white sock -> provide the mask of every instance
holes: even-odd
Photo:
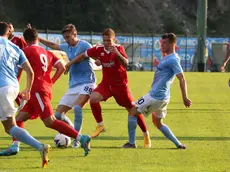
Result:
[[[80,134],[78,134],[76,139],[78,140],[76,141],[80,141],[80,139],[82,135]]]
[[[12,145],[15,145],[20,146],[20,141],[13,141]]]
[[[149,132],[147,131],[145,132],[143,132],[144,137],[145,136],[148,136],[149,134]]]
[[[103,124],[104,126],[103,121],[99,123],[98,122],[98,126],[103,126]]]

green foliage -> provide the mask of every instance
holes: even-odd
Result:
[[[181,0],[161,1],[163,0],[146,0],[144,4],[141,0],[69,0],[40,0],[6,1],[0,0],[1,3],[0,8],[0,20],[12,22],[15,26],[15,28],[24,28],[28,22],[30,23],[35,27],[42,30],[61,30],[63,26],[69,23],[74,23],[79,31],[87,31],[100,32],[108,27],[112,27],[118,32],[155,33],[166,32],[174,32],[178,34],[183,34],[186,30],[190,30],[190,34],[196,33],[196,19],[197,1]],[[229,12],[221,13],[216,8],[216,0],[210,0],[209,2],[208,15],[208,34],[225,35],[228,33],[229,24]],[[162,13],[168,11],[164,14]]]

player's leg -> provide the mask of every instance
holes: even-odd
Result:
[[[162,114],[162,112],[158,112],[154,112],[152,115],[152,119],[153,123],[155,126],[157,128],[163,133],[166,138],[167,138],[175,144],[177,148],[182,149],[186,149],[186,146],[180,143],[180,142],[176,137],[168,126],[163,123],[163,116],[164,118],[166,114]],[[165,112],[163,112],[163,113],[167,113]]]
[[[36,98],[34,94],[31,94],[31,98],[26,104],[16,117],[16,123],[18,127],[23,128],[24,128],[24,122],[28,120],[29,119],[36,119],[38,116],[38,114],[34,114],[34,108],[33,108],[35,103],[34,100]],[[7,149],[2,151],[1,153],[7,155],[13,155],[18,153],[19,151],[20,141],[16,139],[18,138],[13,138],[13,142],[11,146]]]
[[[134,105],[133,104],[133,98],[130,89],[126,86],[119,86],[121,87],[116,87],[112,88],[113,94],[114,97],[117,103],[121,106],[125,107],[127,109],[128,113]],[[151,142],[150,137],[146,124],[144,120],[144,118],[142,114],[141,114],[137,116],[137,123],[141,129],[143,133],[144,139],[144,147],[146,148],[150,148],[151,146]]]
[[[16,123],[14,117],[10,117],[9,119],[9,116],[6,120],[2,121],[2,123],[5,129],[5,132],[9,134],[13,137],[20,141],[29,145],[30,145],[38,150],[41,148],[41,143],[36,140],[31,136],[30,136],[28,132],[22,128],[21,128],[17,126],[16,127]]]
[[[122,148],[134,148],[138,147],[136,145],[136,130],[137,122],[137,118],[141,113],[137,111],[137,109],[135,106],[133,107],[129,110],[128,117],[128,127],[129,141],[122,146]]]
[[[78,90],[74,87],[75,88],[70,88],[64,95],[61,99],[56,110],[55,115],[56,119],[61,120],[68,124],[72,127],[74,128],[74,125],[70,119],[66,116],[68,111],[72,109],[74,101],[75,101],[78,96],[77,91]]]
[[[31,146],[38,150],[40,152],[42,159],[42,167],[46,167],[47,166],[49,161],[48,156],[48,152],[49,152],[51,148],[50,145],[40,143],[40,142],[33,137],[24,129],[17,126],[16,126],[14,117],[11,117],[4,121],[2,121],[2,122],[4,126],[6,133],[7,133],[21,142],[22,142]]]
[[[42,167],[44,167],[49,164],[48,163],[48,154],[50,147],[49,145],[43,144],[42,144],[34,138],[25,130],[17,126],[16,125],[14,115],[16,111],[16,109],[14,106],[14,101],[16,97],[18,94],[18,88],[10,87],[6,86],[8,87],[2,87],[0,90],[0,120],[1,120],[4,127],[5,131],[13,137],[22,142],[31,146],[35,148],[40,152],[42,159]]]
[[[90,96],[90,104],[92,111],[94,117],[97,122],[97,126],[95,131],[92,133],[91,137],[93,138],[98,136],[101,132],[105,132],[106,130],[103,122],[102,113],[101,107],[99,102],[102,101],[106,101],[111,95],[110,88],[106,85],[102,83],[101,83],[96,87],[98,88],[94,89]]]
[[[85,84],[82,84],[78,86],[77,87],[78,95],[79,95],[75,100],[73,104],[74,114],[74,127],[76,131],[80,132],[80,131],[82,128],[82,122],[83,118],[82,113],[82,109],[84,106],[88,101],[90,97],[90,95],[93,89],[95,89],[96,86],[95,83],[89,83]]]
[[[36,107],[36,112],[40,114],[40,117],[46,127],[51,128],[74,139],[76,139],[80,142],[83,149],[84,147],[85,155],[87,155],[90,148],[89,141],[90,143],[90,138],[88,135],[84,135],[78,134],[78,131],[77,131],[72,127],[64,122],[60,120],[57,120],[54,115],[52,115],[53,112],[51,102],[51,96],[49,93],[43,92],[39,92],[41,93],[36,93],[37,100],[38,102]]]
[[[74,128],[74,124],[72,122],[67,116],[67,112],[72,109],[71,107],[64,105],[59,104],[55,112],[55,115],[56,119],[60,120],[66,123],[72,127]]]
[[[11,155],[15,155],[19,152],[20,148],[20,141],[17,140],[17,139],[13,137],[13,141],[11,145],[8,149],[1,151],[0,154],[9,156]],[[16,123],[18,127],[23,128],[24,128],[24,122],[28,120],[29,118],[29,113],[23,112],[19,112],[19,113],[16,118]]]
[[[145,122],[143,114],[141,114],[137,116],[137,123],[141,130],[142,130],[144,138],[144,147],[147,148],[151,148],[152,144],[151,145],[151,140],[150,135]],[[131,108],[126,108],[128,112],[133,108],[129,109]]]
[[[87,95],[81,94],[83,95],[79,95],[77,99],[74,103],[74,108],[73,106],[74,112],[74,129],[80,133],[81,133],[82,125],[83,118],[82,111],[83,106],[86,104],[89,99],[89,95]],[[78,140],[74,139],[72,145],[73,148],[78,148],[80,146],[80,142]]]
[[[53,129],[57,131],[74,139],[75,139],[81,143],[81,147],[83,148],[85,152],[85,156],[89,155],[88,154],[88,151],[90,151],[90,137],[87,135],[83,135],[79,134],[76,130],[64,122],[56,119],[55,116],[51,115],[53,116],[49,115],[50,116],[46,117],[44,115],[40,117],[42,120],[46,127]],[[46,118],[41,118],[43,117],[45,117]]]

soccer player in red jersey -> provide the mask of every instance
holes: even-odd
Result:
[[[114,97],[118,105],[125,107],[128,111],[134,106],[133,102],[133,98],[130,90],[128,87],[128,81],[126,69],[128,65],[128,57],[123,46],[115,44],[115,32],[111,28],[107,28],[102,34],[103,40],[103,45],[99,45],[89,49],[84,53],[81,54],[70,61],[66,66],[67,69],[65,73],[67,73],[71,65],[75,63],[79,62],[85,58],[91,57],[96,60],[100,60],[102,67],[103,77],[101,82],[95,90],[91,93],[90,98],[90,103],[92,110],[94,116],[98,124],[96,131],[92,133],[91,137],[97,137],[101,132],[105,131],[105,128],[103,122],[101,111],[101,107],[99,103],[101,101],[106,101],[109,97]],[[142,130],[144,134],[144,147],[149,148],[151,147],[151,142],[149,134],[142,114],[138,119],[138,124]]]
[[[13,43],[18,46],[22,51],[27,45],[25,41],[22,37],[18,37],[13,34],[14,30],[13,24],[8,22],[7,24],[8,24],[10,28],[10,33],[8,34],[10,34],[8,39]],[[21,101],[21,97],[20,92],[18,96],[17,96],[16,100],[15,100],[18,106],[19,106],[22,100]],[[19,66],[18,68],[18,74],[17,76],[19,82],[22,72],[22,70]]]
[[[52,86],[59,78],[65,70],[65,68],[63,64],[59,58],[49,51],[47,51],[38,45],[38,35],[37,31],[33,28],[27,28],[23,34],[24,37],[28,45],[24,50],[24,52],[33,69],[35,75],[33,84],[31,90],[31,97],[30,99],[19,113],[16,118],[17,126],[24,128],[24,122],[30,119],[35,119],[39,116],[41,120],[42,120],[46,127],[56,130],[59,132],[79,141],[81,145],[85,152],[85,155],[87,155],[89,150],[90,144],[89,146],[90,138],[88,135],[84,135],[78,134],[78,132],[70,126],[64,122],[56,119],[54,115],[53,116],[53,111],[51,103],[52,91]],[[19,150],[19,141],[14,141],[10,148],[6,151],[6,155],[16,154]],[[57,68],[52,78],[51,77],[52,67]]]
[[[27,45],[25,41],[22,37],[18,37],[13,34],[14,30],[14,28],[11,22],[10,24],[8,21],[8,25],[10,26],[10,34],[8,39],[16,45],[21,49],[23,50]]]

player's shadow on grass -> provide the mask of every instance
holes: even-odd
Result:
[[[215,137],[195,136],[179,136],[181,137],[176,137],[180,140],[200,141],[216,141],[220,140],[220,141],[224,140],[226,141],[230,141],[230,137]],[[100,136],[96,138],[91,139],[93,140],[91,141],[98,140],[108,140],[106,141],[113,140],[122,140],[127,141],[128,139],[128,137],[124,136]],[[35,138],[41,141],[42,140],[52,140],[53,142],[54,137],[52,136],[35,136]],[[164,140],[168,139],[163,136],[159,137],[155,136],[151,136],[151,140]],[[12,138],[10,137],[0,137],[0,140],[12,140]],[[137,135],[136,140],[143,140],[143,136],[138,136]]]
[[[180,137],[176,137],[180,140],[184,140],[197,141],[211,141],[224,140],[228,140],[226,141],[230,140],[230,137],[206,137],[192,136],[190,137],[186,136],[182,136]],[[114,136],[102,136],[98,137],[91,140],[128,140],[128,137],[122,136],[118,137]],[[161,137],[153,136],[152,135],[151,140],[166,140],[168,139],[163,136]],[[137,135],[136,140],[143,140],[143,136],[138,136]]]

